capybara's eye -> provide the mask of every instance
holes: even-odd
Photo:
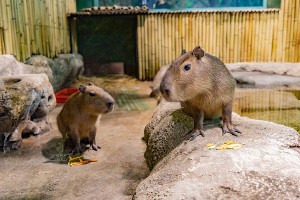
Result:
[[[89,93],[90,96],[95,96],[96,95],[95,92],[91,91]]]
[[[184,71],[186,71],[190,70],[191,66],[191,64],[186,64],[184,67]]]

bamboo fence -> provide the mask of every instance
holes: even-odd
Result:
[[[182,49],[191,50],[199,44],[205,51],[217,56],[226,63],[235,62],[300,62],[300,0],[281,0],[281,9],[276,9],[233,11],[168,12],[152,13],[137,16],[138,23],[137,32],[139,75],[140,80],[148,80],[152,79],[161,66],[168,64],[181,54]],[[41,54],[49,57],[53,57],[60,53],[69,53],[72,47],[75,52],[77,48],[76,34],[73,34],[70,45],[68,14],[76,12],[76,0],[0,0],[0,54],[13,54],[18,60],[22,61],[34,54]],[[71,32],[76,32],[76,18],[71,20],[72,28]]]
[[[53,57],[60,53],[69,53],[70,51],[69,27],[67,19],[68,14],[76,11],[76,0],[0,0],[0,54],[13,54],[18,60],[23,61],[33,54],[41,54],[48,57]]]
[[[169,64],[180,55],[182,49],[191,50],[199,44],[205,51],[218,57],[226,63],[239,62],[300,62],[300,21],[299,0],[283,0],[281,4],[281,9],[244,10],[236,11],[207,11],[185,12],[161,12],[138,16],[138,26],[137,30],[138,36],[138,51],[139,73],[139,79],[144,80],[148,80],[152,79],[161,66]]]

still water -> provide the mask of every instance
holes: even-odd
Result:
[[[234,102],[233,111],[239,114],[250,118],[269,121],[273,122],[294,128],[300,133],[300,90],[274,89],[245,89],[237,88]]]

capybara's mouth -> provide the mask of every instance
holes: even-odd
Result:
[[[113,111],[114,106],[110,106],[112,107],[107,107],[107,110],[106,108],[105,113],[109,113],[109,112]]]
[[[171,102],[177,102],[177,101],[173,99],[170,95],[163,94],[163,98],[164,97],[166,101]]]
[[[112,111],[114,107],[114,102],[110,102],[112,101],[106,103],[106,108],[105,113],[108,113]]]

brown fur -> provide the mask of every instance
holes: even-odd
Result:
[[[231,120],[232,106],[236,81],[235,80],[227,69],[222,61],[216,57],[206,53],[198,46],[194,50],[182,55],[173,62],[167,71],[161,83],[160,90],[166,100],[171,101],[180,101],[185,111],[194,118],[194,128],[191,139],[194,139],[198,134],[204,136],[203,127],[203,122],[204,118],[209,119],[213,119],[222,116],[223,122],[223,133],[229,132],[234,135],[239,131],[233,127]]]
[[[68,147],[72,152],[73,154],[78,153],[82,153],[80,142],[86,140],[87,140],[90,145],[90,148],[96,150],[101,147],[96,145],[95,139],[96,133],[96,126],[95,126],[97,119],[101,117],[101,115],[112,111],[114,102],[114,100],[109,94],[99,87],[92,84],[87,85],[89,86],[80,85],[79,91],[73,95],[67,100],[57,118],[58,127],[64,139],[64,152]]]

